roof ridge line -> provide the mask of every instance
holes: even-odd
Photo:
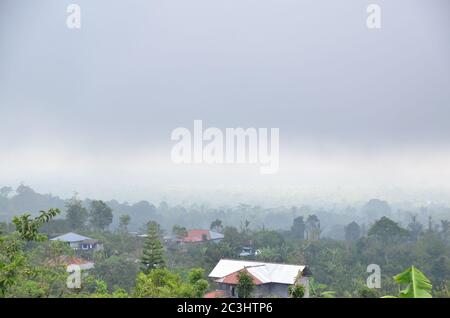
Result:
[[[305,264],[301,264],[283,263],[265,262],[261,261],[245,260],[233,259],[227,258],[223,258],[218,261],[223,260],[225,260],[241,262],[260,263],[265,264],[282,265],[300,266],[304,266],[306,267],[309,266]]]

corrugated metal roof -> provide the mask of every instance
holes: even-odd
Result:
[[[295,280],[299,273],[301,273],[307,267],[303,265],[294,265],[248,261],[233,260],[221,259],[209,275],[212,278],[221,278],[245,268],[254,276],[263,283],[271,283],[294,284]]]
[[[224,235],[220,233],[212,231],[209,231],[211,240],[222,239],[224,238]]]
[[[76,233],[70,232],[63,235],[56,237],[50,240],[55,240],[67,242],[71,243],[74,242],[79,242],[87,240],[94,240],[92,239],[78,234]]]

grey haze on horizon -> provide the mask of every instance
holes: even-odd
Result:
[[[136,200],[150,198],[189,198],[229,200],[228,192],[260,196],[262,200],[303,197],[321,200],[325,197],[344,200],[361,200],[377,196],[391,200],[450,201],[450,2],[446,0],[349,1],[263,0],[166,0],[162,1],[86,0],[57,1],[1,0],[0,6],[0,185],[26,183],[39,191],[68,196],[75,190],[84,196]],[[175,166],[170,161],[170,132],[178,126],[192,128],[194,119],[202,119],[205,125],[217,127],[280,127],[280,172],[272,176],[259,176],[257,166]],[[366,6],[375,2],[382,7],[382,30],[368,30],[365,24]],[[80,4],[82,11],[82,30],[66,29],[66,6],[71,3]]]

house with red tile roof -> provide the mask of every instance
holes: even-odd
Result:
[[[226,291],[220,290],[217,290],[210,292],[204,295],[203,298],[227,298],[229,297]]]
[[[198,243],[210,241],[218,242],[222,240],[224,237],[224,235],[220,233],[209,230],[195,229],[193,229],[188,231],[187,236],[186,236],[182,238],[178,239],[178,242],[183,243]]]
[[[94,268],[94,262],[80,258],[63,255],[58,257],[57,257],[50,260],[46,263],[50,266],[62,266],[77,265],[79,266],[81,270],[88,270]]]

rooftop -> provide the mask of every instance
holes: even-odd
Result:
[[[64,255],[63,255],[56,257],[48,261],[48,265],[52,266],[57,265],[69,265],[73,264],[78,265],[87,265],[94,264],[94,262],[87,260],[75,257],[68,256]]]
[[[51,240],[55,240],[60,241],[72,243],[75,242],[80,242],[88,240],[91,241],[95,241],[94,239],[84,236],[78,234],[76,233],[70,232],[65,234],[51,239]]]
[[[254,275],[253,275],[251,271],[249,271],[249,268],[244,268],[240,270],[239,270],[228,275],[222,278],[220,278],[215,282],[225,283],[223,284],[237,285],[239,282],[239,273],[244,272],[246,272],[252,279],[254,284],[257,285],[261,285],[265,283],[263,282]]]
[[[209,230],[194,229],[188,231],[188,235],[181,240],[183,242],[199,242],[212,240],[223,239],[224,235],[220,233]]]
[[[210,292],[204,295],[203,298],[226,298],[228,297],[226,292],[222,290],[217,290]]]
[[[209,275],[210,278],[214,278],[218,282],[228,283],[225,281],[229,280],[232,283],[233,274],[238,274],[236,273],[245,268],[249,274],[262,284],[269,283],[274,283],[287,284],[291,285],[295,283],[295,281],[299,274],[304,272],[307,267],[304,265],[296,265],[248,261],[221,259]]]

